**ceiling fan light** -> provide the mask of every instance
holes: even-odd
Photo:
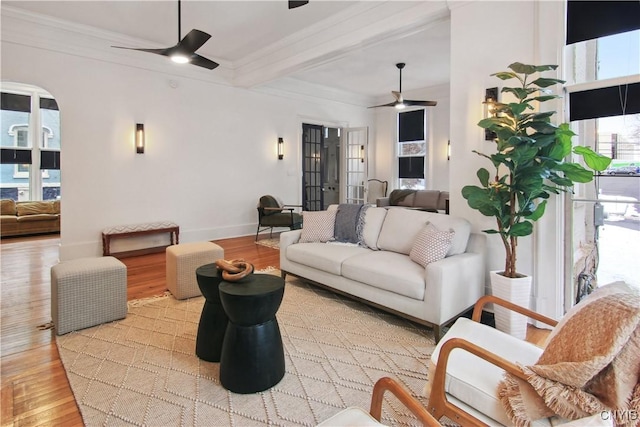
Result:
[[[178,53],[170,56],[171,60],[176,63],[183,64],[190,62],[190,58],[187,56],[183,54]]]
[[[400,110],[405,108],[407,106],[404,103],[400,102],[395,104],[395,108]]]

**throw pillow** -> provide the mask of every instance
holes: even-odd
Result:
[[[336,210],[329,210],[325,211],[306,211],[302,212],[303,216],[303,226],[299,243],[324,242],[334,239],[334,229],[336,213]]]
[[[430,263],[443,259],[446,255],[455,234],[454,230],[440,231],[430,223],[427,223],[421,232],[417,236],[409,255],[411,260],[425,267]]]

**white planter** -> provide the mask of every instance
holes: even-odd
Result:
[[[509,278],[501,275],[496,271],[491,271],[490,276],[493,295],[500,298],[529,309],[532,276],[528,276],[517,278]],[[528,317],[494,304],[494,311],[496,328],[517,338],[526,339]]]

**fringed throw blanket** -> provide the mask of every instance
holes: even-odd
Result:
[[[357,244],[359,242],[358,229],[358,224],[360,220],[360,212],[363,206],[360,204],[339,204],[336,215],[335,222],[334,236],[336,241],[340,242]]]
[[[556,327],[542,355],[535,365],[521,368],[527,377],[527,383],[507,373],[500,386],[499,393],[503,406],[516,426],[529,426],[532,421],[556,414],[564,418],[573,420],[610,410],[616,425],[628,427],[640,425],[640,295],[627,293],[615,293],[597,297],[592,301],[587,300],[580,304]]]
[[[395,190],[391,193],[389,201],[390,205],[395,206],[396,206],[408,196],[416,192],[416,190],[408,189],[402,189],[400,190]]]

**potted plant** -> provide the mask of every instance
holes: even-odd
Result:
[[[531,278],[518,273],[516,267],[518,238],[530,235],[533,231],[533,223],[543,216],[548,199],[553,194],[570,191],[575,183],[585,183],[593,180],[593,171],[604,171],[612,160],[580,145],[573,148],[571,139],[574,134],[566,122],[557,126],[550,122],[555,111],[540,112],[534,107],[534,103],[541,103],[560,97],[549,92],[548,88],[565,81],[552,78],[539,77],[539,73],[556,69],[557,65],[528,65],[516,62],[508,66],[510,70],[491,74],[502,80],[516,80],[519,84],[514,87],[503,87],[501,92],[513,98],[513,102],[496,102],[493,109],[495,116],[479,121],[479,126],[495,133],[496,153],[486,154],[475,151],[478,155],[489,159],[493,166],[493,173],[482,167],[477,173],[481,186],[468,185],[461,190],[469,206],[487,216],[496,217],[497,228],[483,231],[489,234],[497,234],[501,238],[506,254],[504,271],[492,273],[492,293],[499,294],[494,281],[507,282],[520,279],[524,281],[524,290],[511,283],[501,284],[507,294],[501,297],[514,300],[511,295],[521,294],[522,299],[514,302],[528,306]],[[582,158],[586,167],[567,159],[572,153]],[[512,334],[522,336],[526,331],[526,318],[519,327],[520,331]],[[501,323],[503,315],[496,306],[496,322]]]

